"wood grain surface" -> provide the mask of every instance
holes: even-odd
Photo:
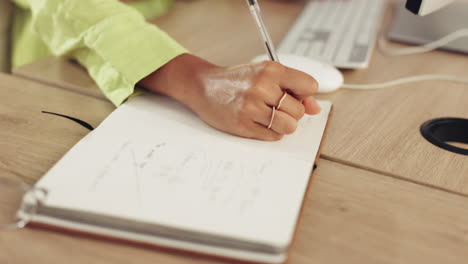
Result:
[[[462,194],[468,196],[468,156],[449,152],[432,145],[422,137],[419,130],[421,125],[430,119],[442,117],[453,117],[468,118],[468,84],[451,83],[444,81],[425,81],[377,90],[368,90],[364,91],[343,89],[331,94],[318,96],[318,98],[332,100],[334,104],[333,118],[330,123],[325,143],[322,150],[322,157],[350,164],[408,180]],[[387,57],[378,49],[374,52],[369,69],[345,72],[345,83],[358,84],[379,83],[405,77],[423,74],[445,74],[468,78],[468,55],[440,51],[400,57]],[[392,12],[389,8],[382,30],[384,33],[391,22]],[[403,45],[389,43],[390,48],[402,48]]]
[[[322,157],[309,190],[288,263],[466,263],[468,252],[468,157],[444,151],[426,142],[419,134],[419,126],[428,119],[439,117],[468,117],[468,85],[443,82],[422,82],[374,91],[358,91],[342,89],[317,98],[333,100],[334,109],[322,151]],[[47,59],[16,69],[15,74],[47,85],[0,74],[0,177],[8,177],[32,184],[39,178],[88,131],[69,120],[39,113],[44,110],[70,115],[85,120],[96,127],[114,108],[106,102],[84,69],[59,57]],[[196,54],[221,65],[230,65],[248,62],[250,58],[264,50],[243,0],[198,0],[194,1],[178,1],[173,10],[165,16],[152,21]],[[228,263],[232,262],[161,250],[156,250],[33,228],[0,233],[0,263],[182,263]],[[386,57],[377,49],[374,53],[369,69],[344,72],[346,83],[375,83],[418,74],[438,73],[467,77],[468,56],[440,51],[402,57]],[[305,1],[265,0],[261,6],[275,42],[279,41],[293,22]],[[383,29],[391,22],[392,10],[388,7]],[[391,47],[398,48],[404,46],[392,43]],[[71,90],[57,89],[50,85]]]
[[[468,199],[463,197],[359,169],[326,160],[321,160],[310,187],[298,227],[296,237],[290,251],[288,263],[306,264],[317,263],[371,263],[375,264],[382,263],[464,263],[467,257],[468,231],[466,224],[468,220]],[[234,263],[229,261],[171,251],[140,247],[35,228],[28,228],[21,230],[0,232],[0,263],[98,263],[102,264],[135,263],[157,263],[174,264],[197,263]],[[39,161],[32,161],[37,170],[44,170]],[[64,146],[60,150],[64,152],[68,149]]]
[[[61,89],[40,84],[0,73],[0,176],[10,175],[21,179],[29,183],[35,182],[40,177],[69,149],[79,140],[89,132],[87,129],[67,119],[43,113],[40,111],[48,111],[78,118],[96,127],[114,108],[112,104],[92,97],[81,95]]]
[[[468,195],[468,157],[447,152],[432,145],[422,138],[419,132],[420,125],[430,119],[438,117],[468,117],[468,85],[436,81],[413,83],[375,91],[339,90],[331,94],[317,96],[321,98],[333,100],[334,110],[325,144],[322,153],[328,159],[335,160],[439,188]],[[218,0],[199,0],[197,1],[178,1],[174,9],[168,14],[152,21],[165,30],[194,53],[218,64],[229,65],[248,62],[250,58],[264,51],[263,47],[244,1]],[[447,74],[467,77],[468,57],[460,54],[438,51],[423,54],[399,57],[384,56],[379,49],[375,49],[369,69],[344,71],[345,82],[361,84],[376,83],[419,74]],[[83,69],[63,59],[55,58],[48,59],[19,68],[14,73],[32,79],[89,94],[91,89],[98,93],[98,89]],[[263,14],[276,43],[280,41],[300,11],[305,1],[281,1],[262,1]],[[384,32],[391,22],[393,1],[389,1],[382,29]],[[400,48],[404,45],[390,44],[390,48]]]

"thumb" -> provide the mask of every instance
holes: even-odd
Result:
[[[321,108],[317,101],[311,96],[305,98],[302,102],[305,108],[305,113],[310,115],[314,115],[320,113],[321,109]]]

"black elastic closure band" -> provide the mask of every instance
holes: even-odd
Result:
[[[464,155],[468,155],[468,149],[457,147],[449,144],[446,142],[457,142],[461,143],[468,144],[468,119],[458,118],[437,118],[426,122],[420,127],[420,131],[423,137],[431,143],[441,148],[451,152]]]
[[[91,131],[95,129],[88,123],[80,119],[65,115],[51,112],[45,111],[41,111],[42,113],[49,114],[65,118],[75,122],[80,125]]]

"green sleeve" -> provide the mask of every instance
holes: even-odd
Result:
[[[146,22],[144,16],[135,9],[114,0],[21,0],[23,6],[26,2],[32,12],[32,24],[35,32],[55,56],[70,56],[75,58],[86,67],[91,76],[109,99],[116,105],[120,104],[133,93],[136,83],[177,56],[187,52],[184,48],[155,26]]]

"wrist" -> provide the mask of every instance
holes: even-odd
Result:
[[[190,108],[193,108],[197,100],[203,92],[202,76],[204,72],[218,67],[202,59],[190,54],[183,54],[176,57],[163,66],[140,81],[138,84],[153,92],[168,96],[186,105]]]

